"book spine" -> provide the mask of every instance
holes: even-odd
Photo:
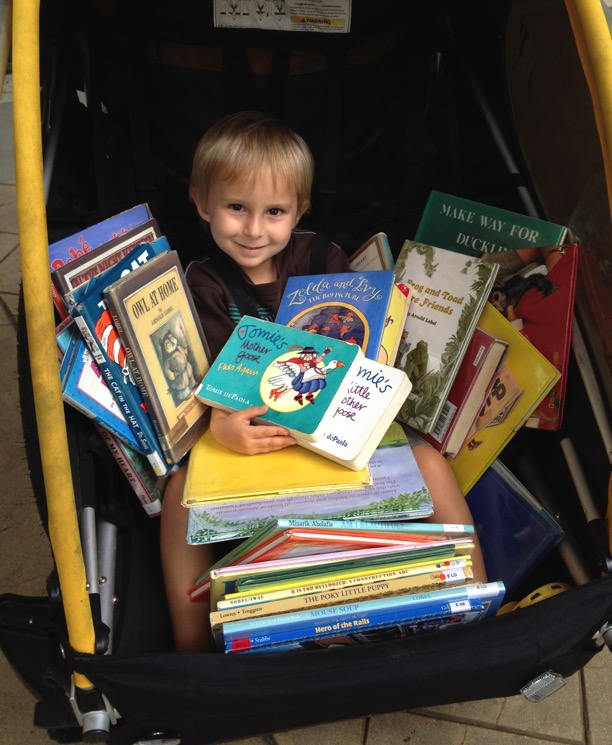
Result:
[[[80,303],[72,308],[71,312],[94,358],[123,411],[126,420],[132,428],[142,450],[157,476],[163,476],[169,471],[156,442],[156,437],[147,415],[141,408],[142,401],[138,401],[133,391],[134,387],[129,385],[122,386],[115,378],[106,356],[95,337],[95,324],[88,316],[87,310],[84,304]]]
[[[279,625],[278,627],[256,629],[251,632],[243,632],[239,634],[232,634],[228,629],[232,624],[224,625],[221,632],[214,636],[216,643],[223,641],[223,647],[226,652],[237,652],[259,646],[269,646],[294,641],[302,641],[368,632],[399,624],[413,624],[456,614],[472,614],[471,620],[477,620],[482,614],[482,604],[478,601],[464,600],[456,602],[431,603],[417,608],[406,606],[388,610],[356,612],[349,616],[337,617],[332,615],[322,620],[312,620],[296,627]]]
[[[340,577],[323,582],[292,588],[283,589],[251,595],[243,595],[239,593],[219,601],[218,608],[220,610],[267,602],[346,587],[377,581],[393,580],[405,577],[420,577],[424,575],[434,576],[443,572],[451,577],[455,572],[466,571],[471,565],[471,559],[466,557],[459,559],[453,559],[443,562],[422,564],[412,567],[358,574],[348,577]]]
[[[467,524],[430,523],[412,522],[382,522],[362,520],[340,520],[285,518],[277,518],[277,526],[282,529],[295,528],[334,529],[351,531],[358,530],[367,530],[385,532],[400,532],[430,534],[459,535],[474,534],[474,526]]]
[[[314,622],[325,625],[326,617],[331,616],[340,621],[343,617],[350,617],[356,613],[369,613],[395,610],[399,607],[417,607],[440,602],[452,602],[479,598],[486,590],[486,584],[473,584],[442,589],[431,592],[414,593],[409,595],[396,596],[345,604],[324,608],[296,612],[230,622],[224,626],[226,635],[234,635],[242,632],[264,628],[300,626],[305,623]]]
[[[148,486],[146,481],[139,472],[139,467],[130,456],[128,452],[120,443],[119,438],[115,436],[103,426],[98,425],[97,429],[127,481],[143,507],[148,516],[158,516],[161,511],[161,491],[158,486],[153,486],[153,490]]]

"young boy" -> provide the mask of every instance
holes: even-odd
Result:
[[[222,119],[206,133],[197,146],[192,168],[190,196],[211,235],[205,260],[188,265],[186,276],[214,359],[241,317],[236,294],[253,309],[250,314],[273,320],[288,276],[310,274],[310,257],[316,235],[295,229],[300,219],[309,208],[314,169],[313,158],[304,140],[281,122],[257,112],[242,112]],[[177,652],[207,651],[209,644],[208,604],[190,602],[188,590],[196,578],[215,561],[211,546],[186,544],[187,510],[180,505],[187,470],[185,464],[171,477],[165,491],[161,521],[161,552],[165,583]],[[210,429],[218,443],[245,455],[270,452],[295,445],[297,441],[281,426],[253,423],[254,419],[264,413],[267,407],[254,407],[233,413],[212,409]],[[432,447],[415,437],[413,444],[415,457],[434,502],[436,523],[472,523],[471,514],[447,461]],[[349,271],[347,255],[332,243],[327,250],[326,272]],[[473,557],[475,580],[485,580],[486,576],[478,547]]]

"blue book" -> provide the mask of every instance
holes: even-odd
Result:
[[[331,338],[339,339],[359,345],[367,358],[387,362],[388,356],[383,347],[383,336],[391,310],[391,302],[396,288],[393,270],[380,270],[289,277],[276,316],[275,322]]]
[[[285,427],[298,439],[298,444],[355,470],[361,470],[367,463],[411,390],[410,380],[403,371],[366,358],[358,345],[331,338],[320,337],[303,330],[244,316],[215,360],[196,392],[197,397],[212,406],[231,411],[259,405],[268,405],[268,410],[259,420]]]
[[[522,580],[551,549],[561,541],[565,533],[558,523],[501,461],[495,460],[465,496],[471,511],[478,534],[488,578],[503,581],[509,593],[515,590]]]
[[[138,442],[139,450],[145,454],[156,475],[164,476],[173,464],[166,459],[158,441],[139,388],[130,373],[124,347],[115,328],[103,294],[105,287],[126,274],[137,269],[153,257],[169,251],[170,247],[166,238],[162,237],[155,241],[137,246],[120,261],[103,273],[76,288],[66,296],[68,307],[105,379],[121,407],[127,421],[130,425]]]
[[[331,611],[296,627],[282,627],[259,628],[231,635],[227,629],[237,622],[224,623],[221,630],[213,629],[216,644],[227,652],[239,652],[260,647],[274,647],[291,643],[301,645],[305,641],[342,638],[353,639],[362,643],[370,643],[376,639],[370,632],[397,627],[408,627],[420,624],[430,625],[428,630],[435,628],[434,621],[452,617],[463,622],[474,622],[483,618],[486,612],[482,601],[477,598],[459,601],[437,602],[416,606],[398,603],[397,607],[388,610],[378,609],[358,611],[339,617],[332,615],[333,607],[316,609],[320,611]],[[410,596],[406,595],[398,597],[398,601],[408,601]],[[398,630],[400,635],[407,635],[405,630]]]
[[[451,586],[427,592],[379,598],[336,606],[332,606],[261,617],[249,618],[224,624],[224,635],[227,640],[245,632],[283,630],[300,627],[314,622],[325,627],[332,618],[334,624],[364,613],[371,614],[396,611],[400,608],[406,611],[437,603],[452,603],[476,599],[482,601],[485,616],[489,617],[495,615],[500,606],[506,589],[501,581],[490,583],[472,583],[461,586]]]
[[[93,358],[75,322],[71,323],[72,337],[60,368],[60,376],[64,401],[78,410],[97,424],[105,428],[133,449],[141,450],[139,444],[131,427],[128,423],[118,402],[112,393],[99,367]]]

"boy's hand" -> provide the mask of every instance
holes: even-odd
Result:
[[[268,406],[255,406],[239,411],[229,412],[213,408],[211,412],[210,430],[213,436],[218,443],[236,452],[251,455],[279,450],[296,444],[296,439],[290,435],[285,428],[271,424],[258,424],[251,422],[255,417],[262,416],[267,410]]]

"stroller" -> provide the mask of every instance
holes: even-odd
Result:
[[[186,179],[196,136],[228,110],[257,107],[279,115],[305,134],[317,160],[317,182],[308,224],[330,235],[349,252],[377,230],[385,230],[393,245],[413,234],[427,194],[434,188],[531,214],[545,214],[519,155],[520,124],[528,141],[528,123],[516,113],[516,131],[502,81],[508,61],[502,58],[500,43],[512,30],[512,4],[428,2],[426,9],[392,0],[377,15],[350,1],[350,34],[241,28],[238,15],[242,7],[281,9],[292,3],[185,2],[172,9],[165,3],[37,3],[14,0],[13,51],[17,177],[25,325],[19,328],[20,392],[24,421],[36,419],[38,432],[26,442],[34,489],[56,562],[46,598],[3,597],[0,631],[3,652],[38,699],[35,721],[61,742],[179,742],[184,745],[245,737],[302,725],[466,700],[517,695],[530,682],[544,696],[549,677],[572,675],[609,644],[612,615],[612,565],[604,520],[609,477],[609,377],[601,319],[585,293],[579,300],[563,430],[557,434],[521,430],[502,457],[543,502],[555,502],[569,537],[520,590],[524,593],[553,579],[574,585],[570,590],[521,610],[447,632],[317,654],[175,655],[159,568],[157,520],[146,517],[89,422],[62,404],[59,382],[48,361],[56,358],[53,307],[45,289],[49,282],[47,243],[145,200],[185,264],[191,259],[198,228],[186,197]],[[583,190],[591,204],[602,204],[606,234],[612,205],[610,80],[611,44],[599,1],[574,0],[566,4],[589,86],[603,153],[602,181]],[[602,222],[584,221],[585,248],[597,254]],[[571,213],[548,216],[568,225]],[[482,26],[492,30],[490,38],[480,39]]]

